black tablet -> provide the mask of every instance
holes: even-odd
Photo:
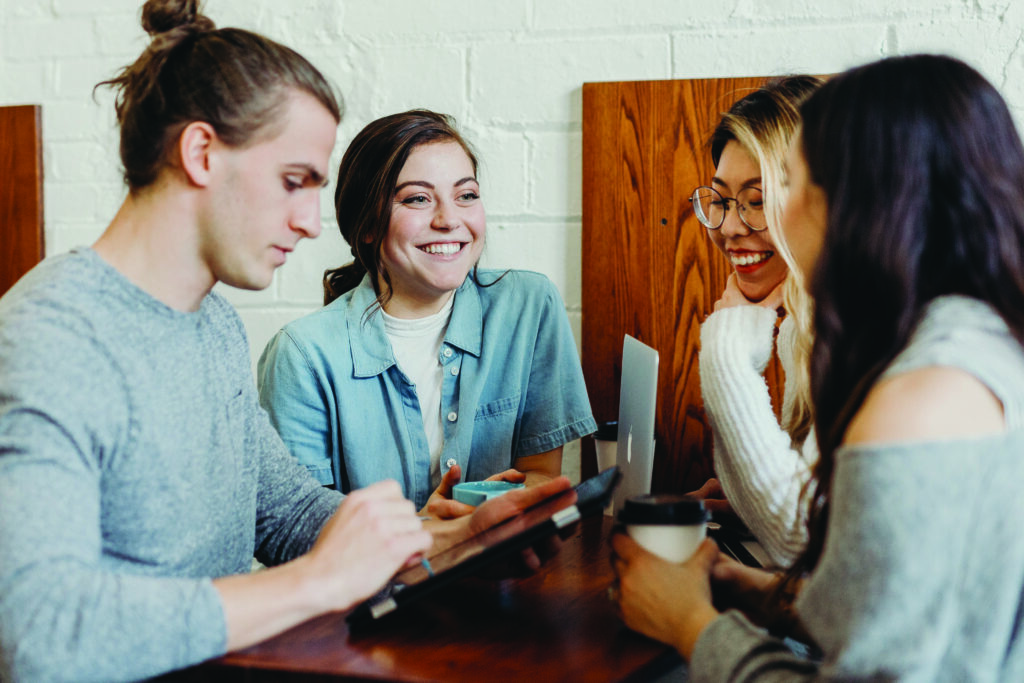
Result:
[[[600,512],[608,502],[621,477],[618,467],[614,466],[575,487],[575,503],[570,489],[540,502],[519,514],[428,558],[429,567],[420,565],[398,572],[383,590],[354,609],[346,618],[352,628],[377,621],[405,605],[458,579],[477,572],[497,561],[527,548],[555,534],[584,517]]]

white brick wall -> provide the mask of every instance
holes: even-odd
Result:
[[[637,0],[480,0],[474,3],[422,0],[206,0],[205,11],[220,25],[236,25],[261,32],[299,49],[329,76],[344,94],[347,109],[333,163],[356,130],[375,117],[420,105],[455,115],[481,155],[483,191],[492,227],[484,265],[532,268],[550,276],[563,295],[578,339],[580,302],[581,90],[582,82],[834,71],[885,55],[918,51],[943,51],[968,60],[1000,88],[1019,116],[1024,106],[1024,4],[1015,0],[858,0]],[[44,107],[46,230],[48,254],[95,240],[122,198],[110,92],[91,88],[140,53],[146,39],[138,23],[138,0],[0,0],[0,104],[41,103]],[[346,260],[349,252],[332,225],[331,186],[322,196],[324,233],[316,243],[303,243],[266,292],[225,291],[239,309],[249,332],[255,358],[279,325],[316,308],[321,300],[320,277],[325,268]]]

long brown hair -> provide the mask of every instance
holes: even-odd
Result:
[[[323,280],[325,305],[357,286],[366,274],[370,273],[378,305],[383,307],[390,296],[391,278],[381,259],[381,250],[390,226],[392,201],[398,178],[412,150],[420,145],[449,141],[457,142],[467,154],[475,174],[479,165],[471,148],[456,129],[452,117],[423,109],[416,109],[376,119],[357,134],[347,149],[340,164],[335,197],[336,218],[342,236],[350,246],[354,260],[346,265],[325,271]],[[378,277],[386,284],[385,292],[380,290]]]
[[[809,281],[815,304],[811,376],[820,456],[814,475],[807,548],[785,578],[789,587],[818,564],[825,544],[836,455],[849,424],[877,379],[908,341],[930,301],[942,295],[961,294],[987,302],[1000,314],[1016,338],[1024,345],[1024,151],[1010,111],[997,90],[975,70],[957,59],[929,54],[886,59],[853,69],[829,81],[803,105],[801,142],[811,181],[823,190],[827,201],[827,224],[820,255]]]
[[[260,35],[244,30],[231,28],[217,29],[212,20],[200,13],[198,0],[148,0],[142,8],[141,24],[152,40],[139,58],[113,78],[96,85],[113,87],[116,91],[115,109],[121,130],[120,153],[126,183],[133,194],[153,183],[168,163],[169,153],[182,130],[192,121],[208,122],[222,141],[231,146],[246,146],[276,124],[289,89],[304,91],[319,101],[338,121],[342,115],[339,98],[321,73],[297,52]]]

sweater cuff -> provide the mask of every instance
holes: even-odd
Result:
[[[794,679],[811,674],[817,667],[814,662],[797,656],[779,639],[769,635],[765,630],[756,627],[737,611],[729,610],[709,624],[701,634],[696,642],[689,667],[690,681],[748,680],[751,676],[782,670],[794,674]]]
[[[754,305],[745,305],[726,308],[712,313],[701,326],[701,356],[708,355],[711,363],[752,363],[759,374],[764,371],[771,357],[774,338],[773,330],[778,316],[774,310]]]

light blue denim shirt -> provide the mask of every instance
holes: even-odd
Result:
[[[483,288],[470,276],[457,291],[439,359],[443,368],[441,411],[444,433],[441,473],[457,463],[462,467],[464,481],[480,480],[511,467],[516,458],[548,451],[596,430],[576,349],[562,302],[553,284],[541,274],[512,270],[499,280],[502,271],[479,270],[479,281],[494,284]],[[261,402],[290,450],[321,482],[347,492],[390,477],[402,484],[405,495],[422,508],[432,491],[429,472],[429,453],[416,388],[398,367],[379,312],[366,313],[376,298],[367,276],[358,287],[318,311],[287,325],[270,341],[259,360],[258,375]]]

